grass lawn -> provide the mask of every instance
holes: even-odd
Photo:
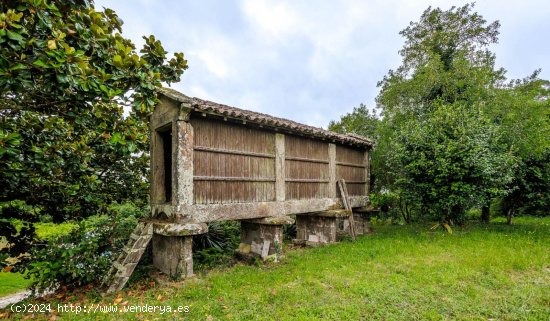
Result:
[[[116,301],[121,310],[123,305],[189,306],[189,314],[170,313],[162,315],[158,312],[146,313],[93,314],[55,313],[65,319],[125,319],[246,320],[488,320],[548,320],[550,315],[550,219],[518,218],[512,227],[496,221],[488,225],[470,223],[464,227],[454,229],[452,236],[441,230],[430,231],[430,224],[407,226],[375,226],[375,233],[360,237],[357,242],[346,241],[327,247],[289,250],[283,262],[261,266],[240,265],[207,273],[186,281],[151,287],[145,282],[134,284],[125,290],[102,298],[98,296],[86,300],[86,295],[65,300],[83,305],[92,303],[111,304]],[[59,300],[51,298],[52,307],[56,307]]]
[[[0,297],[24,290],[30,285],[30,280],[24,278],[22,274],[16,273],[12,273],[0,272]],[[68,234],[73,229],[79,225],[72,223],[64,223],[60,224],[48,223],[35,223],[36,232],[38,237],[41,239],[47,239]],[[0,241],[0,248],[4,246],[1,239]]]
[[[24,279],[23,275],[18,273],[14,273],[0,272],[0,297],[1,297],[17,292],[24,290],[30,284],[30,280]]]

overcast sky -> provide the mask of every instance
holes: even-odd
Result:
[[[185,94],[241,108],[262,112],[319,127],[326,128],[330,120],[335,120],[362,103],[373,109],[378,91],[376,84],[389,70],[398,67],[401,61],[398,51],[403,46],[403,39],[398,33],[412,21],[417,21],[427,6],[440,7],[445,10],[454,5],[464,5],[465,1],[416,1],[352,0],[347,1],[251,0],[230,1],[218,0],[95,0],[97,10],[103,7],[114,9],[124,22],[123,35],[131,39],[140,47],[144,43],[140,36],[154,34],[168,52],[184,52],[189,65],[180,82],[171,86]],[[541,78],[550,79],[550,1],[497,1],[483,1],[478,1],[475,9],[489,21],[499,20],[501,24],[499,43],[491,48],[497,54],[497,66],[506,68],[509,78],[522,78],[529,75],[537,68],[542,68]]]

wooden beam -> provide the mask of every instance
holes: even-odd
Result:
[[[365,165],[363,164],[357,164],[342,162],[336,162],[336,164],[340,166],[351,167],[361,168],[365,168]]]
[[[211,176],[195,176],[192,178],[196,181],[226,181],[247,182],[276,182],[276,178],[274,177],[233,177]]]
[[[276,155],[263,153],[248,152],[246,151],[231,150],[218,148],[202,146],[194,146],[193,150],[197,151],[201,151],[215,153],[229,154],[255,157],[266,158],[276,158]]]
[[[291,179],[287,178],[286,181],[286,182],[291,183],[328,183],[331,181],[327,179]]]
[[[350,233],[353,240],[357,239],[356,238],[355,225],[354,215],[353,214],[351,205],[349,199],[349,195],[347,190],[346,183],[345,179],[340,179],[338,182],[343,204],[344,204],[344,208],[349,211],[349,219],[348,217],[350,228]]]
[[[286,160],[295,161],[305,162],[314,163],[318,163],[329,164],[329,161],[327,160],[313,159],[298,157],[286,157]]]

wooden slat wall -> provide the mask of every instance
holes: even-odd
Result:
[[[330,197],[329,190],[329,184],[328,143],[294,136],[285,135],[285,162],[286,196],[287,200],[297,199],[320,198]]]
[[[194,129],[194,154],[193,158],[194,170],[194,200],[196,204],[275,201],[275,134],[227,122],[217,121],[201,118],[192,118],[191,123]]]
[[[365,185],[366,179],[365,175],[364,152],[355,150],[344,146],[336,145],[336,176],[338,180],[342,178],[345,179],[349,195],[365,195]]]

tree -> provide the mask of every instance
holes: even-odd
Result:
[[[494,105],[495,92],[503,85],[505,70],[495,68],[495,56],[487,50],[487,46],[497,41],[499,21],[488,24],[479,14],[472,12],[474,4],[468,4],[462,7],[453,7],[447,11],[429,8],[423,13],[419,21],[412,23],[400,33],[405,39],[405,44],[400,53],[404,61],[396,71],[391,70],[379,84],[381,89],[377,102],[384,118],[382,128],[387,128],[387,137],[378,143],[387,151],[386,161],[391,167],[393,188],[404,190],[408,199],[415,202],[441,220],[460,220],[468,207],[487,204],[492,197],[508,193],[507,185],[512,179],[512,171],[515,166],[515,156],[506,149],[499,128],[487,114],[486,109]]]
[[[328,129],[335,132],[346,134],[355,134],[374,139],[376,141],[380,138],[378,128],[380,124],[380,120],[377,116],[374,110],[369,110],[362,102],[359,106],[354,108],[352,112],[342,116],[339,121],[331,121],[329,124]],[[379,177],[383,177],[384,171],[379,169],[383,169],[383,164],[378,163],[377,151],[376,146],[371,155],[371,164],[370,189],[371,191],[375,190],[377,181]]]
[[[488,110],[495,123],[498,123],[505,137],[505,143],[518,160],[519,165],[515,167],[514,178],[508,187],[511,192],[500,200],[500,209],[507,217],[508,224],[512,224],[512,218],[517,211],[535,215],[549,215],[550,199],[550,101],[550,82],[537,78],[541,70],[537,70],[532,75],[521,80],[514,80],[509,83],[497,93],[497,102],[494,107]]]
[[[163,83],[177,82],[188,65],[181,52],[168,60],[160,42],[152,36],[144,37],[145,43],[139,54],[131,41],[121,36],[122,22],[112,10],[96,11],[92,1],[84,0],[63,1],[59,0],[7,0],[0,4],[0,184],[0,198],[3,222],[1,232],[9,241],[8,255],[15,256],[26,251],[32,239],[32,226],[28,222],[19,233],[4,219],[17,218],[29,222],[37,220],[39,215],[49,215],[57,222],[105,212],[108,204],[114,201],[147,199],[147,181],[148,133],[146,119],[156,103],[156,89]],[[131,111],[124,117],[124,107]]]

